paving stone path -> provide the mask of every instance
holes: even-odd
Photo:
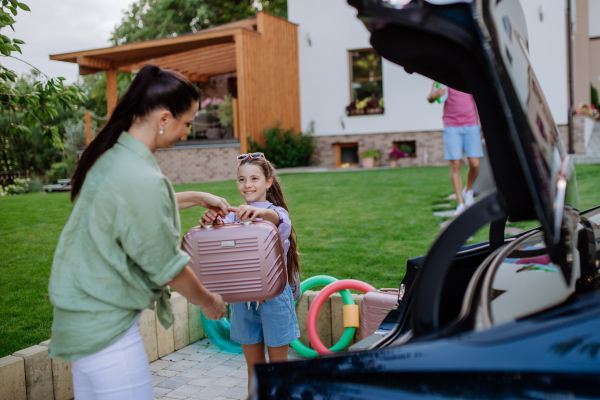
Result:
[[[449,219],[445,220],[440,223],[440,229],[444,229],[448,225],[450,224],[454,216],[455,209],[446,210],[433,212],[434,215],[443,218],[447,217],[451,217]],[[505,227],[505,234],[511,235],[515,235],[521,233],[524,229],[513,227]],[[451,194],[444,198],[444,200],[456,200],[456,194]],[[436,208],[451,207],[450,203],[439,204],[435,205]],[[471,236],[468,240],[472,240]]]
[[[155,361],[150,364],[155,399],[194,399],[213,400],[246,399],[248,394],[247,366],[243,355],[230,353],[221,350],[207,339],[203,339],[197,342]],[[290,348],[289,360],[302,359],[300,355]]]

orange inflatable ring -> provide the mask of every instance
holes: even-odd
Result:
[[[332,352],[323,344],[318,335],[317,328],[317,319],[320,308],[326,299],[335,292],[345,289],[351,289],[366,293],[376,288],[362,281],[346,279],[334,282],[326,286],[314,299],[309,310],[307,321],[307,330],[310,341],[314,349],[321,355],[328,354],[332,354]]]

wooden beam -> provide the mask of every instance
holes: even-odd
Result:
[[[100,72],[104,71],[102,69],[98,69],[94,68],[79,66],[79,75],[83,76],[92,74]]]
[[[232,99],[233,117],[233,122],[234,138],[239,138],[239,127],[238,106],[238,100],[235,98]]]
[[[111,64],[110,60],[103,59],[98,57],[78,56],[77,59],[77,64],[81,67],[88,67],[100,69],[107,69],[111,68]]]
[[[246,28],[231,28],[202,33],[178,36],[179,37],[152,40],[93,50],[89,50],[77,52],[51,55],[49,59],[59,61],[76,62],[76,58],[80,56],[91,56],[100,57],[111,61],[113,67],[118,67],[147,60],[153,58],[163,57],[178,53],[189,51],[205,47],[228,43],[233,43],[233,38],[238,32],[244,31],[258,35],[260,34]]]
[[[110,115],[116,106],[118,98],[117,85],[117,71],[114,67],[106,71],[106,81],[107,103],[107,111]]]
[[[91,143],[92,139],[91,117],[91,115],[90,111],[85,111],[85,115],[86,135],[86,145],[88,145]]]
[[[221,56],[214,56],[210,58],[200,58],[179,63],[180,62],[175,62],[168,64],[161,64],[169,67],[182,69],[187,68],[192,70],[215,69],[212,65],[221,64],[226,64],[235,65],[235,54],[228,54]]]

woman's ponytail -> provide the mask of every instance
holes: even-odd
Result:
[[[138,73],[125,93],[119,100],[108,121],[94,139],[83,152],[77,164],[76,169],[71,179],[71,201],[75,200],[80,192],[88,172],[101,155],[114,146],[122,132],[129,129],[135,117],[140,118],[159,108],[167,108],[175,118],[187,111],[191,106],[193,101],[198,101],[199,97],[195,88],[184,76],[174,71],[162,69],[154,65],[146,65]]]

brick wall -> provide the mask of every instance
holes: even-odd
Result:
[[[237,76],[237,72],[232,72],[223,74],[211,76],[208,83],[202,84],[201,95],[201,101],[203,101],[207,98],[222,98],[226,95],[229,94],[228,79]],[[211,85],[214,81],[215,85]]]
[[[230,147],[221,147],[168,149],[160,150],[155,153],[155,158],[163,174],[169,178],[173,184],[208,182],[230,180],[235,179],[237,166],[236,157],[240,152],[239,145]]]
[[[370,148],[382,151],[385,155],[378,161],[381,166],[389,165],[389,160],[387,156],[393,149],[393,142],[406,141],[416,141],[416,157],[406,157],[398,160],[398,166],[448,165],[444,158],[443,131],[428,131],[426,132],[413,132],[393,133],[348,135],[316,136],[317,144],[313,160],[315,161],[316,165],[329,168],[335,168],[335,159],[334,144],[345,143],[358,143],[358,152]]]

